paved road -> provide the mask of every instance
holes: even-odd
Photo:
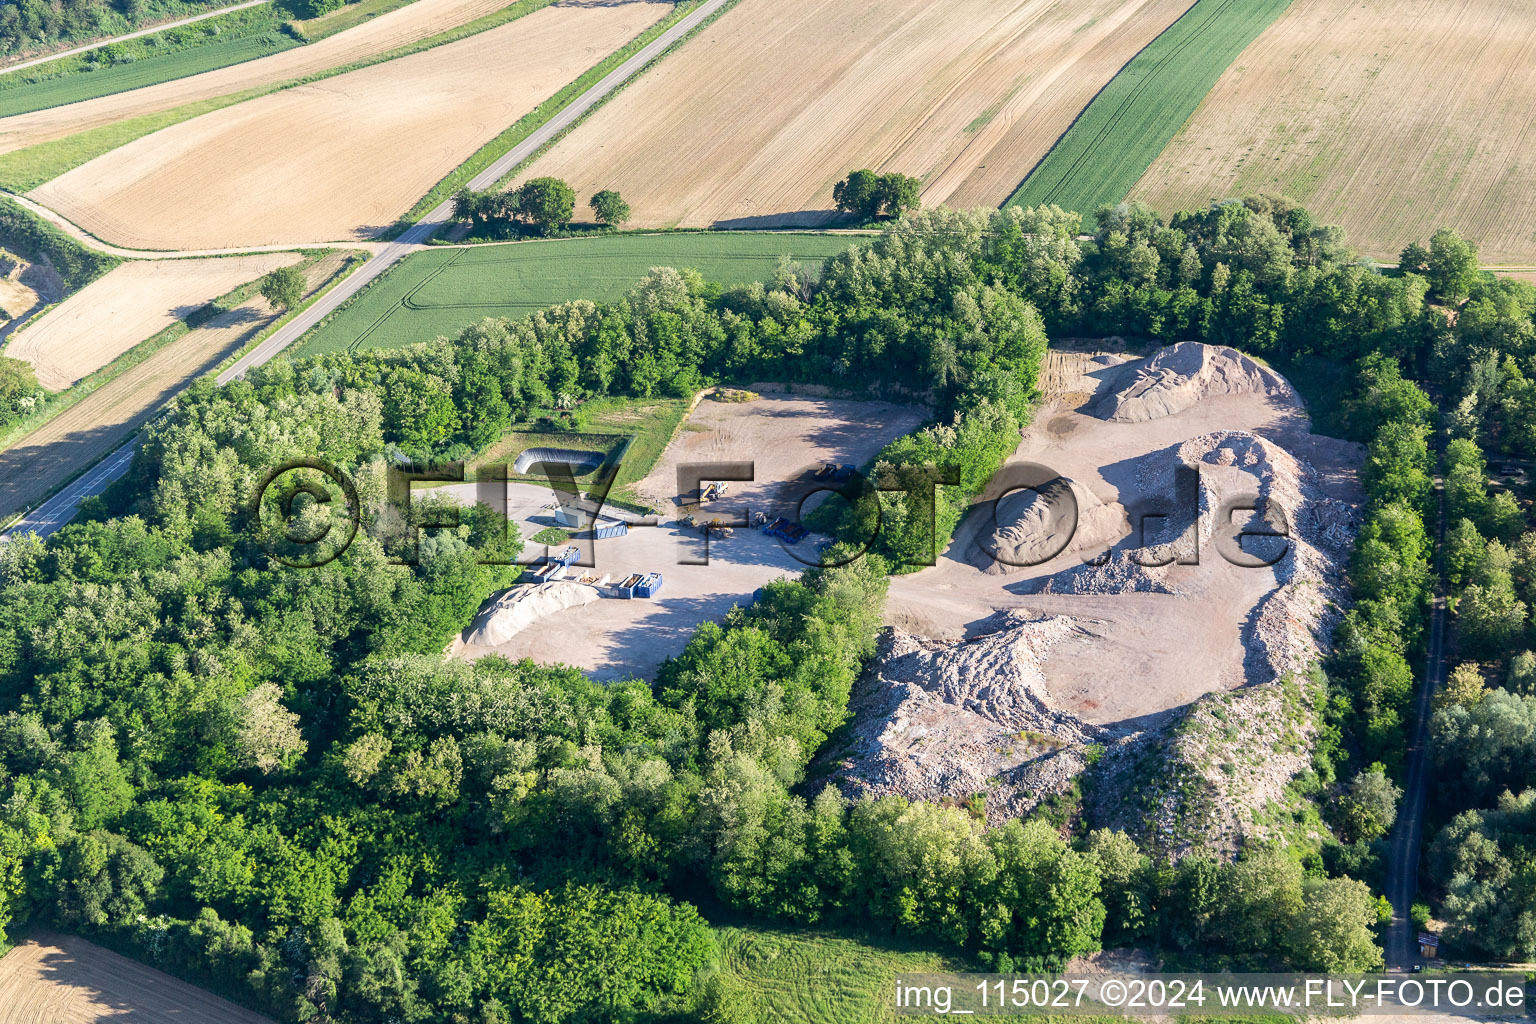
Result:
[[[217,377],[222,385],[271,359],[395,263],[423,247],[429,238],[450,221],[453,201],[447,200],[432,209],[393,243],[376,252],[360,269]],[[487,189],[535,153],[725,4],[728,0],[711,0],[680,20],[573,101],[543,125],[470,180],[467,187],[476,190]]]
[[[169,22],[156,25],[108,39],[99,40],[92,43],[0,68],[0,75],[21,70],[66,57],[90,51],[103,46],[137,38],[186,25],[269,2],[269,0],[246,0],[240,3]]]
[[[1438,501],[1434,574],[1435,586],[1430,619],[1428,652],[1424,679],[1415,698],[1413,731],[1408,751],[1408,766],[1404,795],[1390,840],[1386,889],[1395,913],[1386,933],[1385,957],[1388,968],[1406,968],[1419,961],[1415,929],[1408,915],[1416,893],[1423,838],[1423,822],[1429,775],[1428,723],[1433,693],[1444,684],[1447,667],[1444,648],[1446,609],[1443,588],[1444,507],[1445,499],[1443,482],[1437,481]]]
[[[217,382],[222,385],[275,357],[331,312],[405,256],[421,249],[430,237],[451,219],[452,200],[439,204],[393,242],[380,246],[363,266],[217,376]],[[620,65],[468,182],[469,187],[478,190],[488,188],[533,154],[721,8],[728,0],[708,0]],[[70,521],[84,497],[97,494],[125,471],[139,440],[137,436],[102,462],[0,535],[0,542],[17,533],[30,532],[45,536]],[[119,462],[114,471],[105,469]]]

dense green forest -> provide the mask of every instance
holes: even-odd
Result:
[[[1388,828],[1428,584],[1429,400],[1413,379],[1448,379],[1472,333],[1530,336],[1533,288],[1464,280],[1443,237],[1418,273],[1384,274],[1357,261],[1340,234],[1285,201],[1257,197],[1163,220],[1140,206],[1101,211],[1095,236],[1079,240],[1080,219],[1056,209],[917,213],[816,269],[785,263],[770,283],[725,289],[687,272],[657,270],[618,302],[575,302],[408,349],[275,362],[223,388],[196,384],[153,427],[128,476],[49,540],[17,539],[0,552],[0,923],[13,935],[34,924],[79,931],[287,1021],[752,1021],[755,1009],[717,970],[713,934],[699,911],[830,927],[850,921],[953,947],[997,969],[1054,966],[1105,943],[1142,942],[1189,963],[1355,970],[1377,967],[1379,838]],[[883,454],[892,467],[947,461],[968,467],[960,487],[941,490],[940,531],[949,529],[1030,416],[1041,357],[1051,334],[1203,339],[1237,345],[1340,385],[1339,426],[1370,443],[1370,510],[1351,574],[1358,597],[1330,666],[1330,724],[1309,783],[1334,833],[1222,862],[1214,856],[1154,859],[1126,835],[1043,817],[988,830],[969,810],[890,798],[855,802],[804,786],[806,764],[847,715],[849,688],[876,646],[887,574],[934,543],[908,495],[885,494],[887,526],[875,556],[771,584],[753,604],[701,628],[653,682],[594,683],[575,670],[499,660],[444,662],[443,645],[513,573],[504,563],[519,546],[481,508],[416,540],[380,507],[386,465],[468,456],[565,395],[686,395],[708,382],[790,379],[927,399],[935,421]],[[257,540],[251,498],[270,466],[318,456],[354,474],[367,524],[344,555],[317,569],[284,569]],[[1520,809],[1490,810],[1464,833],[1509,829]]]

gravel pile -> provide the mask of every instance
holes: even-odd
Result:
[[[462,643],[471,646],[498,646],[542,619],[567,608],[584,605],[600,599],[594,587],[572,582],[558,581],[532,585],[517,585],[490,599],[481,609],[471,624],[462,634]]]
[[[990,575],[1006,575],[1021,572],[1063,552],[1092,552],[1104,548],[1129,532],[1125,511],[1118,503],[1105,503],[1079,482],[1063,477],[1057,477],[1036,489],[1014,491],[995,502],[995,525],[984,543],[973,544],[969,561]],[[1066,501],[1068,492],[1075,506]],[[1075,507],[1075,518],[1067,513]]]
[[[1173,415],[1210,396],[1239,394],[1256,394],[1282,398],[1295,404],[1299,401],[1293,389],[1280,375],[1234,349],[1195,342],[1181,342],[1161,349],[1148,358],[1125,364],[1123,374],[1088,410],[1090,414],[1113,422],[1143,422]]]
[[[843,745],[829,756],[832,780],[849,796],[893,794],[931,800],[961,800],[983,793],[988,820],[996,822],[1020,815],[1070,782],[1085,768],[1082,747],[1100,739],[1105,731],[1047,704],[1041,668],[1052,647],[1081,629],[1069,616],[1033,616],[1015,612],[998,614],[987,634],[957,643],[939,642],[893,630],[883,640],[882,652],[856,686],[850,703],[854,723]]]

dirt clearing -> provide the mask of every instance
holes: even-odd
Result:
[[[299,78],[381,54],[470,22],[509,5],[512,0],[416,0],[408,5],[311,44],[236,65],[151,86],[60,107],[0,118],[0,154],[136,117],[203,100]]]
[[[709,540],[709,565],[679,565],[679,559],[703,559],[702,535],[679,524],[677,466],[690,462],[754,461],[755,481],[730,483],[726,498],[705,505],[709,516],[741,517],[743,507],[775,516],[782,485],[807,468],[828,461],[862,464],[893,438],[917,428],[927,416],[922,408],[885,403],[819,399],[785,395],[767,395],[748,404],[701,401],[652,471],[633,488],[663,509],[658,527],[632,527],[626,536],[595,541],[594,567],[580,571],[609,575],[615,581],[632,572],[661,572],[665,581],[655,598],[629,600],[605,598],[555,611],[498,645],[455,645],[456,656],[470,658],[491,654],[573,665],[600,679],[651,678],[664,658],[679,653],[700,623],[721,618],[733,605],[750,603],[753,591],[771,580],[803,570],[801,559],[816,559],[814,536],[787,550],[757,528],[737,528],[732,537]],[[551,490],[511,483],[509,512],[525,538],[555,523]],[[473,501],[473,485],[439,489]]]
[[[1009,524],[1033,527],[1028,504],[999,500],[996,526],[981,509],[967,518],[937,566],[893,579],[888,618],[898,628],[935,639],[953,640],[986,632],[999,611],[1069,617],[1074,624],[1045,663],[1042,685],[1053,707],[1100,726],[1154,719],[1207,693],[1262,680],[1252,635],[1262,603],[1285,583],[1281,569],[1232,565],[1218,550],[1214,536],[1230,525],[1213,523],[1223,498],[1245,492],[1272,493],[1291,523],[1307,515],[1344,522],[1360,496],[1354,477],[1360,446],[1313,435],[1300,400],[1283,379],[1231,350],[1185,342],[1136,361],[1111,353],[1079,353],[1077,380],[1061,359],[1050,374],[1056,392],[1038,412],[1011,461],[1043,464],[1070,483],[1077,502],[1080,535],[1048,561],[1036,566],[1000,565],[989,555],[1013,540]],[[1128,557],[1145,546],[1155,553],[1194,528],[1194,508],[1200,509],[1198,563],[1144,569]],[[1199,498],[1186,509],[1173,474],[1177,465],[1200,466]],[[1340,558],[1347,554],[1348,534],[1330,534],[1326,545]],[[1112,554],[1102,567],[1083,561],[1107,547]]]
[[[31,363],[43,388],[61,391],[214,299],[278,267],[291,265],[303,258],[299,253],[269,253],[253,255],[202,259],[130,262],[120,265],[69,298],[9,340],[2,354]]]
[[[137,365],[125,370],[0,453],[0,519],[34,505],[87,466],[114,450],[189,382],[220,364],[276,318],[276,312],[259,296],[166,344]],[[343,269],[348,253],[327,255],[307,269],[306,277],[313,292]]]
[[[1266,806],[1308,762],[1308,719],[1289,704],[1307,667],[1319,661],[1345,597],[1342,578],[1363,498],[1356,479],[1361,446],[1313,435],[1304,408],[1287,382],[1230,349],[1184,342],[1140,359],[1114,352],[1058,352],[1050,364],[1048,396],[1012,460],[1050,466],[1053,495],[1076,497],[1079,529],[1045,552],[1013,535],[1022,527],[1039,530],[1038,499],[1000,499],[1001,483],[964,522],[938,565],[891,581],[884,649],[852,694],[853,723],[822,756],[822,768],[848,793],[970,800],[981,793],[989,821],[1017,817],[1067,786],[1087,768],[1095,744],[1117,767],[1097,785],[1098,814],[1144,805],[1136,764],[1193,733],[1164,727],[1216,705],[1232,744],[1200,762],[1199,771],[1214,774],[1217,812],[1197,824],[1220,850],[1264,827],[1249,811]],[[1234,772],[1242,744],[1269,752],[1259,769]],[[995,557],[1010,537],[1037,565],[1006,564]]]
[[[273,244],[299,239],[364,239],[388,227],[440,179],[504,129],[669,11],[665,3],[567,0],[500,27],[451,44],[221,109],[157,132],[90,161],[34,191],[31,196],[101,238],[134,248],[167,249]]]
[[[1488,263],[1529,264],[1536,255],[1536,210],[1529,198],[1536,189],[1536,7],[1493,0],[1297,0],[1233,64],[1130,194],[1169,214],[1224,198],[1268,191],[1297,198],[1321,221],[1341,224],[1364,255],[1391,261],[1409,241],[1425,241],[1439,227],[1448,226],[1477,242]]]
[[[924,204],[996,205],[1009,196],[1099,88],[1135,53],[1186,10],[1189,0],[898,0],[869,6],[823,0],[745,0],[600,110],[530,169],[528,175],[560,175],[583,196],[603,187],[620,189],[633,208],[635,227],[820,225],[830,219],[833,183],[856,167],[901,171],[925,179]]]
[[[142,964],[74,936],[39,934],[20,943],[0,960],[0,1024],[92,1024],[99,1021],[126,1019],[138,1024],[272,1024],[269,1019]]]

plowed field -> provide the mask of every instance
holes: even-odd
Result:
[[[385,228],[452,169],[549,96],[660,18],[670,7],[662,2],[570,0],[460,41],[215,111],[144,137],[93,160],[34,191],[31,195],[104,240],[140,248],[168,249],[271,244],[303,239],[363,239]]]
[[[122,264],[46,313],[42,318],[12,337],[2,354],[33,364],[40,386],[57,391],[65,388],[214,299],[270,271],[300,261],[299,253],[271,253],[217,258],[131,262]]]
[[[145,1024],[272,1024],[268,1019],[147,966],[73,936],[43,935],[21,943],[0,959],[0,1024],[92,1024],[110,1019]]]
[[[851,169],[864,166],[921,176],[926,204],[996,205],[1008,196],[1092,97],[1131,57],[1188,8],[1189,0],[893,0],[876,4],[852,4],[830,0],[745,0],[589,119],[528,171],[565,177],[582,197],[600,188],[618,188],[631,203],[636,226],[770,226],[823,224],[830,218],[833,184]]]
[[[1536,5],[1494,0],[1298,0],[1240,55],[1131,193],[1168,213],[1232,196],[1268,191],[1294,196],[1322,221],[1341,224],[1365,255],[1392,260],[1408,241],[1425,241],[1438,227],[1449,226],[1478,242],[1485,261],[1529,265],[1536,255],[1536,73]]]
[[[0,118],[0,154],[116,122],[199,101],[298,78],[381,54],[471,21],[508,5],[512,0],[416,0],[405,7],[386,13],[361,25],[298,48],[208,72],[69,105]]]

